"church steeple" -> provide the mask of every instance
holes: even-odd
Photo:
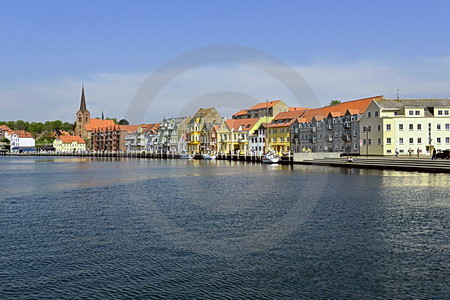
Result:
[[[84,88],[84,84],[82,84],[82,92],[81,96],[80,111],[85,111],[87,110],[86,106],[85,95]]]

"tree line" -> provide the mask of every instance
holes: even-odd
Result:
[[[42,134],[42,133],[59,130],[62,131],[72,132],[74,128],[74,124],[67,122],[63,122],[60,120],[41,122],[30,122],[22,120],[16,121],[0,121],[0,125],[4,125],[8,126],[11,130],[24,130],[31,133],[35,137]]]

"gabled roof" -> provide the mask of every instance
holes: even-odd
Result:
[[[17,131],[12,131],[10,134],[10,135],[15,134],[20,138],[33,138],[32,134],[24,130],[15,130]]]
[[[114,126],[115,124],[113,120],[108,120],[94,119],[90,119],[90,124],[86,124],[85,127],[85,128],[87,131],[91,131],[97,128],[103,127],[107,127]]]
[[[274,101],[262,102],[255,105],[248,109],[249,110],[263,109],[264,108],[272,107],[281,102],[283,101],[281,100],[276,100]]]
[[[301,110],[297,110],[285,112],[281,112],[276,115],[273,119],[268,127],[284,127],[289,126],[297,119],[304,115],[308,110],[309,109],[304,108]]]
[[[251,130],[254,126],[259,120],[259,118],[247,118],[245,119],[227,119],[225,122],[229,129],[233,129],[233,131],[246,131]]]
[[[233,113],[233,118],[234,116],[238,116],[247,115],[248,114],[248,110],[246,109],[242,110],[241,110],[234,114]]]
[[[84,144],[85,142],[81,137],[76,135],[72,136],[71,135],[67,136],[66,135],[62,135],[55,139],[57,140],[61,140],[63,144],[71,144],[73,142],[82,143]]]
[[[0,125],[0,130],[6,131],[10,131],[11,129],[6,125]]]
[[[322,120],[331,114],[332,117],[344,116],[347,110],[355,114],[360,114],[364,113],[367,108],[373,100],[378,100],[383,98],[383,96],[376,96],[372,97],[344,102],[337,105],[313,109],[308,110],[304,115],[305,120],[302,122],[311,122],[313,117],[318,121]]]

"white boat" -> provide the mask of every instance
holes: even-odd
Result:
[[[186,154],[182,154],[180,157],[180,159],[191,159],[194,157],[192,155]]]
[[[209,160],[216,159],[216,155],[212,154],[202,154],[202,158],[206,160]]]
[[[262,158],[262,162],[264,163],[271,164],[275,164],[279,162],[280,161],[280,157],[274,154],[270,153],[268,153]]]

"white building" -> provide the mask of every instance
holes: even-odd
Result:
[[[266,147],[267,146],[266,141],[266,124],[262,123],[261,123],[259,127],[254,132],[249,135],[249,146],[250,152],[252,155],[256,155],[260,156],[265,154],[267,152]]]
[[[10,131],[5,133],[5,137],[9,139],[10,143],[11,151],[30,150],[35,150],[35,140],[32,136],[31,133],[27,132],[24,130],[19,130],[15,131]]]

